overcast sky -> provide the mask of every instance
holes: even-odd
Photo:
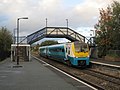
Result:
[[[4,26],[6,27],[12,32],[15,27],[16,29],[16,22],[17,18],[22,17],[27,17],[30,19],[26,20],[20,20],[20,34],[23,35],[28,35],[44,27],[45,27],[45,18],[49,19],[48,20],[48,26],[66,26],[66,19],[70,20],[69,21],[69,27],[84,35],[85,36],[89,36],[91,32],[90,33],[90,29],[94,29],[94,25],[96,24],[99,17],[99,9],[107,7],[112,1],[113,0],[0,0],[0,26]],[[116,0],[119,1],[120,1],[120,0]]]

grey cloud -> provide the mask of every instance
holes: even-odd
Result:
[[[11,29],[11,32],[15,27],[16,29],[16,20],[18,17],[22,17],[26,16],[30,18],[27,20],[21,20],[20,23],[20,28],[21,34],[27,34],[27,35],[40,29],[41,27],[42,29],[45,25],[45,18],[48,18],[48,26],[66,26],[66,19],[70,20],[69,21],[69,27],[76,29],[80,27],[93,27],[95,23],[96,23],[99,16],[99,8],[104,6],[111,2],[111,0],[84,0],[84,2],[80,3],[79,2],[76,6],[68,7],[64,5],[66,4],[63,4],[63,0],[0,0],[0,12],[4,13],[4,15],[10,16],[7,21],[9,21],[1,25],[2,26],[6,26]],[[96,17],[98,18],[95,18]]]

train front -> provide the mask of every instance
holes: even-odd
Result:
[[[73,54],[73,58],[71,63],[76,66],[84,67],[85,66],[89,65],[89,49],[88,44],[79,42],[76,42],[72,43],[72,49],[71,49]]]

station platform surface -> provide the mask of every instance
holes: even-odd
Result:
[[[93,90],[93,89],[79,82],[78,82],[71,78],[55,70],[53,70],[41,63],[40,63],[34,58],[29,62],[20,62],[20,66],[23,66],[21,67],[16,67],[16,62],[12,62],[11,63],[10,58],[9,58],[3,62],[0,62],[0,90]]]
[[[119,66],[120,68],[120,61],[110,61],[102,59],[90,59],[90,61],[96,62],[100,63],[98,62],[103,63],[110,65],[117,66]]]

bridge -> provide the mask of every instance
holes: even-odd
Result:
[[[29,44],[33,44],[33,43],[38,41],[44,38],[65,38],[71,41],[76,41],[85,42],[85,39],[86,37],[82,35],[67,27],[46,27],[33,33],[27,36],[27,43]]]

